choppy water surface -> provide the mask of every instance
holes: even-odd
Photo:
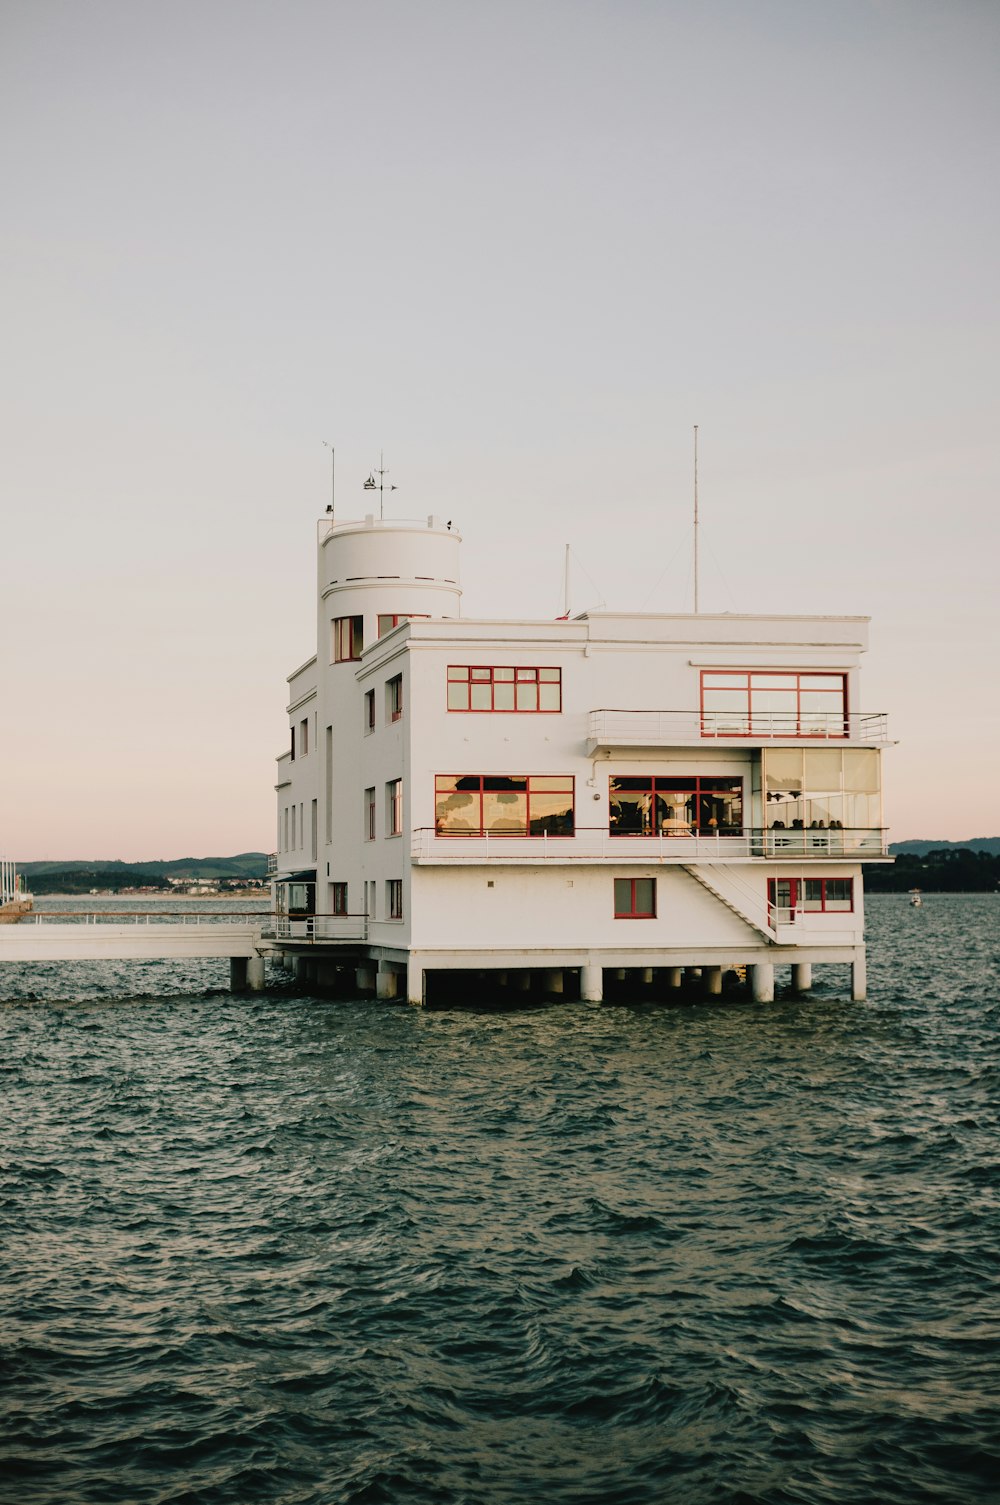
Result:
[[[2,1497],[25,1503],[426,1502],[473,1505],[513,1502],[948,1502],[995,1499],[1000,1470],[1000,1241],[997,1216],[1000,897],[928,898],[919,912],[895,896],[870,901],[870,1001],[846,1002],[846,972],[820,968],[809,1000],[603,1009],[579,1004],[505,1014],[326,1002],[290,993],[231,999],[218,963],[0,968],[0,1333]]]

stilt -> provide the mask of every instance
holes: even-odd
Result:
[[[411,958],[407,964],[406,986],[407,1003],[423,1007],[424,997],[425,976],[423,968]]]
[[[808,963],[794,963],[791,969],[791,984],[793,991],[800,993],[808,992],[812,985],[812,965]]]
[[[252,992],[260,992],[266,989],[266,968],[264,956],[255,956],[248,959],[246,963],[246,988]]]
[[[381,1000],[393,999],[397,996],[398,976],[395,971],[381,964],[376,975],[376,997]]]
[[[852,1001],[866,1001],[866,957],[863,949],[860,953],[856,953],[852,966]]]
[[[667,989],[673,991],[680,990],[683,982],[683,968],[679,967],[669,967],[665,969],[665,981]]]
[[[580,970],[580,981],[581,999],[586,1002],[601,1002],[603,998],[603,970],[599,965],[584,964]]]
[[[239,957],[230,958],[230,987],[232,992],[241,992],[247,989],[247,958]]]
[[[564,991],[564,974],[562,969],[549,969],[546,974],[546,989],[550,993],[562,995]]]
[[[654,977],[654,969],[651,967],[642,968],[642,982],[647,985],[652,984]]]
[[[296,980],[301,981],[306,981],[308,976],[307,967],[308,958],[303,955],[297,955],[292,958],[293,969]]]
[[[521,970],[516,975],[517,986],[521,991],[528,992],[531,988],[531,974],[530,970]]]
[[[624,968],[617,968],[615,971],[615,977],[617,981],[625,981],[627,974],[627,970]]]
[[[356,967],[356,985],[359,992],[368,993],[374,991],[376,984],[376,969],[374,965],[366,963]]]
[[[710,995],[715,996],[722,995],[722,967],[713,966],[703,969],[703,980],[705,992]]]
[[[774,998],[774,964],[755,963],[751,965],[749,969],[753,1000],[759,1003],[772,1002]]]

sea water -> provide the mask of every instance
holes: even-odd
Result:
[[[292,990],[233,998],[220,962],[2,965],[0,979],[0,1498],[26,1504],[212,1505],[437,1502],[441,1505],[880,1502],[997,1500],[1000,1489],[1000,1109],[1000,896],[926,897],[922,910],[893,895],[869,900],[869,1001],[850,1002],[847,969],[817,968],[810,997],[605,1007],[575,1003],[499,1013],[469,1006],[437,1012],[370,1002],[327,1002]]]

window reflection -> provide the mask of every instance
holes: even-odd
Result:
[[[609,781],[610,834],[618,836],[741,834],[743,827],[743,783],[738,777],[670,776],[611,777]]]
[[[567,776],[486,775],[438,775],[435,782],[435,831],[440,836],[479,836],[486,834],[517,836],[572,836],[574,832],[574,779]]]
[[[779,673],[702,671],[702,733],[707,736],[751,736],[842,737],[847,734],[846,713],[846,679],[844,674],[783,672]]]

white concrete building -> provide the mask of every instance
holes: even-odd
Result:
[[[720,992],[725,970],[746,967],[757,999],[773,997],[775,965],[791,965],[793,986],[808,987],[813,963],[850,963],[855,997],[865,996],[861,860],[887,860],[879,775],[886,717],[860,710],[859,660],[867,645],[867,618],[594,613],[557,621],[462,620],[458,534],[434,517],[413,523],[367,519],[319,525],[317,653],[289,677],[290,749],[278,759],[278,836],[274,867],[278,949],[321,984],[349,966],[361,987],[419,1002],[440,996],[449,973],[488,971],[499,985],[599,999],[623,984],[668,993],[696,975],[705,992]]]

